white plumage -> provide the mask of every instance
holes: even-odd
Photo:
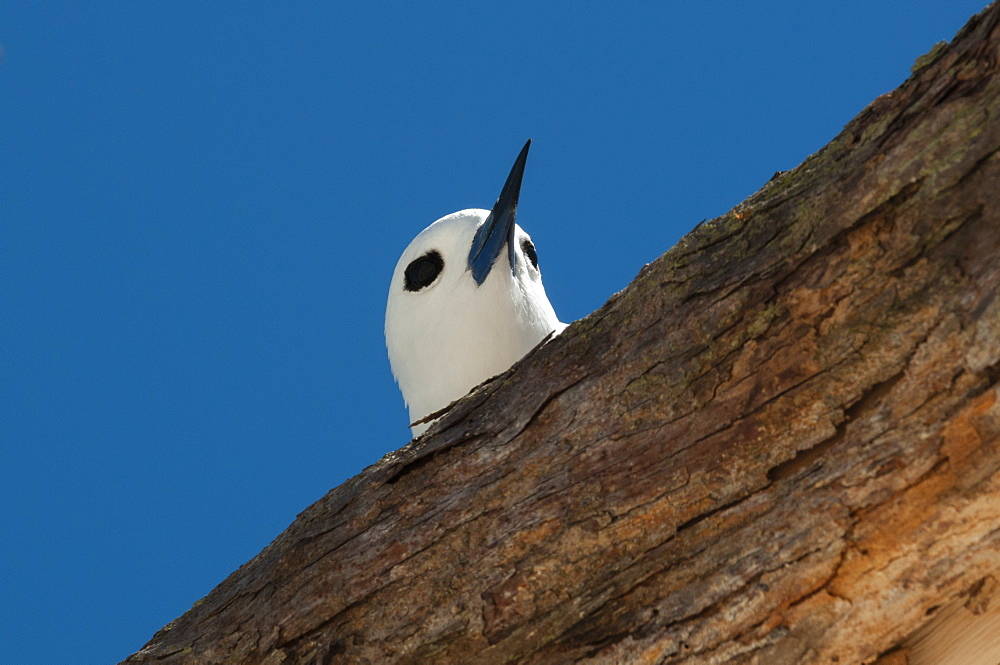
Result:
[[[386,310],[385,333],[391,367],[409,410],[411,422],[415,422],[459,399],[475,386],[510,367],[548,335],[563,328],[546,296],[531,239],[514,221],[521,177],[530,141],[524,147],[492,212],[479,209],[461,210],[437,220],[415,237],[400,257],[393,274]],[[413,436],[421,434],[430,424],[412,425]]]

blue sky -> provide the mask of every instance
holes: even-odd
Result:
[[[406,413],[388,368],[382,330],[387,284],[398,255],[421,228],[455,209],[491,206],[522,143],[533,138],[517,219],[535,240],[548,294],[563,321],[577,320],[595,309],[702,219],[718,216],[825,144],[870,101],[904,81],[915,58],[954,34],[985,2],[736,3],[470,3],[436,5],[356,3],[4,3],[0,8],[0,531],[0,663],[114,663],[128,655],[270,542],[307,506],[408,439]]]

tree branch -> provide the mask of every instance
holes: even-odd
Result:
[[[383,459],[308,508],[275,541],[125,662],[158,663],[817,663],[870,661],[900,642],[946,603],[982,587],[1000,568],[1000,415],[997,383],[1000,342],[1000,5],[994,2],[897,90],[875,100],[824,149],[773,180],[734,210],[695,229],[601,308],[453,407],[425,436]]]

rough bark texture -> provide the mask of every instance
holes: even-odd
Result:
[[[968,23],[951,44],[921,62],[907,83],[869,105],[832,143],[728,213],[695,229],[600,309],[452,408],[431,432],[349,480],[302,513],[273,543],[126,661],[130,663],[814,663],[905,662],[903,652],[887,653],[944,606],[1000,579],[1000,298],[1000,6],[996,3]]]

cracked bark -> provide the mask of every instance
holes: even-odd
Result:
[[[283,534],[125,662],[132,663],[802,663],[905,662],[911,652],[906,637],[956,603],[988,610],[1000,577],[1000,298],[1000,5],[993,3],[896,91],[874,100],[824,149],[770,182],[730,213],[700,225],[601,308],[450,409],[429,434],[378,462],[304,511]]]

